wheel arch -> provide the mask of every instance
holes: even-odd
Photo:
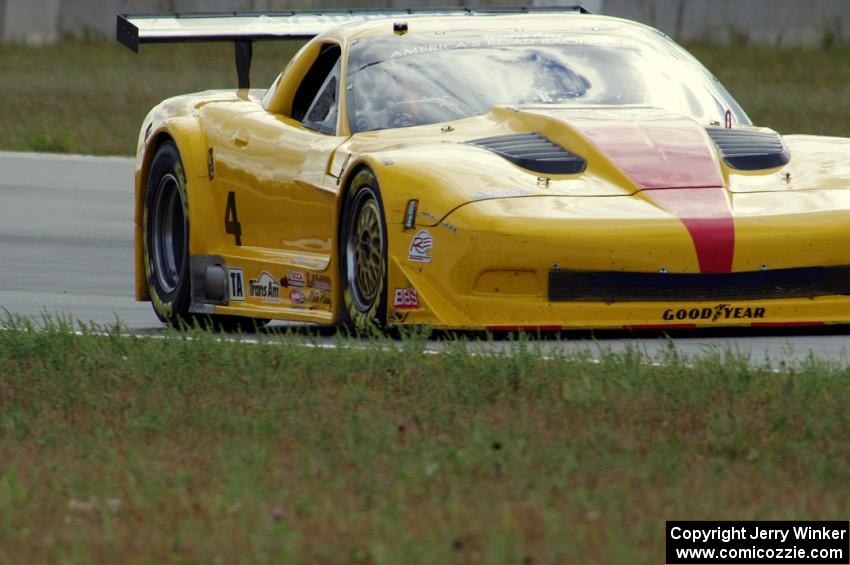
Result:
[[[168,120],[149,135],[146,143],[140,148],[137,163],[134,209],[134,219],[135,227],[134,248],[135,298],[139,301],[150,301],[150,296],[145,275],[142,233],[142,226],[144,215],[144,207],[149,173],[154,157],[161,146],[168,141],[174,143],[180,156],[185,176],[187,194],[191,203],[195,191],[193,187],[200,182],[204,182],[208,179],[205,154],[206,143],[200,123],[195,117],[184,117]],[[190,213],[193,206],[189,205]]]
[[[346,319],[343,292],[342,270],[343,220],[342,215],[344,211],[345,202],[351,189],[353,179],[360,170],[369,169],[377,176],[371,163],[366,159],[360,158],[344,170],[340,176],[339,181],[340,189],[337,194],[335,206],[334,220],[336,224],[333,232],[335,240],[333,260],[336,265],[335,269],[337,282],[334,303],[333,323],[337,324],[342,322]]]
[[[339,184],[340,188],[336,200],[335,220],[336,224],[334,231],[336,241],[334,248],[336,252],[335,258],[339,264],[341,259],[343,234],[342,235],[343,224],[342,217],[346,200],[351,189],[353,180],[359,172],[365,169],[371,171],[378,184],[377,188],[382,200],[385,226],[388,222],[385,197],[380,176],[380,162],[367,156],[361,156],[342,172]],[[341,319],[342,308],[334,314],[335,321]],[[342,274],[340,265],[337,270],[340,278]],[[341,296],[337,302],[342,304]],[[338,286],[342,287],[342,280]]]
[[[365,169],[371,171],[378,182],[378,189],[380,192],[381,182],[379,176],[379,171],[376,166],[377,163],[367,158],[361,158],[351,165],[345,170],[340,178],[340,189],[337,196],[335,216],[337,225],[335,231],[337,238],[337,250],[339,250],[339,244],[342,226],[341,216],[343,212],[345,202],[352,185],[353,180],[359,172]]]
[[[340,176],[340,189],[336,200],[335,229],[336,244],[335,249],[335,258],[338,265],[337,269],[340,292],[337,296],[336,302],[338,306],[334,316],[335,322],[345,322],[348,318],[343,291],[345,285],[343,281],[344,272],[342,255],[344,251],[343,246],[345,237],[343,231],[345,224],[343,217],[345,210],[346,203],[351,193],[354,181],[359,173],[363,171],[369,171],[374,178],[376,183],[375,187],[380,201],[385,237],[389,238],[389,231],[387,227],[389,221],[381,175],[382,164],[377,160],[367,155],[356,159]],[[387,288],[384,284],[382,301],[386,306],[387,296]],[[384,244],[388,246],[388,241]]]

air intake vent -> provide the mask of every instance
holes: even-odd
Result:
[[[707,128],[708,134],[719,148],[724,160],[730,167],[741,170],[756,170],[780,167],[790,162],[790,153],[777,132],[745,129],[713,128]]]
[[[520,167],[542,174],[574,174],[582,172],[586,166],[586,161],[581,157],[570,152],[536,132],[526,133],[492,137],[469,141],[469,143],[492,151]]]
[[[753,300],[842,295],[850,295],[850,266],[834,266],[830,267],[811,267],[728,273],[698,273],[694,274],[630,272],[598,272],[555,270],[549,271],[549,301],[601,301],[605,302],[650,301]]]

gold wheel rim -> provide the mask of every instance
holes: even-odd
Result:
[[[376,302],[383,283],[384,270],[383,261],[384,238],[381,227],[380,212],[376,200],[369,194],[362,197],[347,238],[348,281],[357,309],[362,312],[368,311]]]

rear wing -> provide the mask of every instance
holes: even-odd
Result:
[[[337,26],[352,22],[391,18],[406,18],[420,16],[476,16],[539,13],[590,13],[581,6],[553,6],[549,7],[485,8],[437,8],[345,11],[335,10],[300,10],[262,13],[254,12],[117,15],[116,39],[137,54],[142,43],[207,42],[234,42],[236,66],[239,88],[249,88],[249,79],[253,42],[261,40],[309,39]]]

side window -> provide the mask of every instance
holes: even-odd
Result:
[[[328,75],[318,93],[307,112],[306,116],[302,123],[305,127],[319,131],[328,134],[334,134],[336,129],[337,111],[337,105],[338,80],[340,65],[339,58],[329,75]]]
[[[315,100],[320,93],[339,62],[341,54],[339,46],[332,44],[327,44],[322,47],[317,58],[302,80],[295,93],[292,104],[291,118],[303,122]]]

